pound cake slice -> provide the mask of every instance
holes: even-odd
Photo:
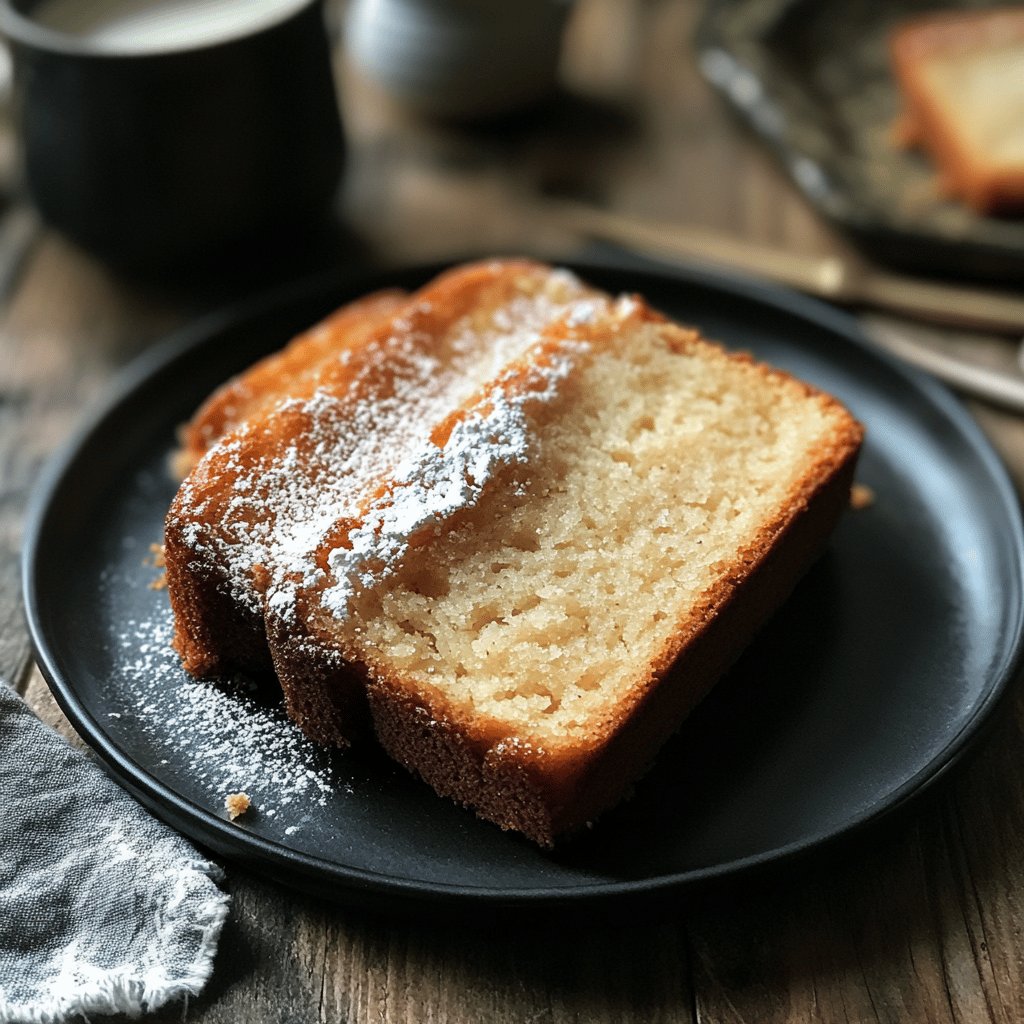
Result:
[[[312,374],[301,376],[294,391],[226,433],[203,456],[178,490],[164,525],[168,590],[175,619],[175,645],[188,672],[199,675],[276,669],[290,713],[311,736],[323,742],[346,744],[357,730],[365,696],[333,649],[310,644],[294,615],[287,615],[287,629],[278,624],[288,611],[290,580],[305,578],[309,557],[337,522],[356,514],[364,497],[468,395],[528,347],[551,320],[591,291],[575,278],[526,261],[491,261],[450,271],[406,300]],[[316,679],[318,700],[310,704],[306,676]],[[272,590],[273,606],[264,598]]]
[[[341,519],[323,541],[287,609],[321,648],[334,650],[365,682],[375,733],[388,753],[436,789],[506,829],[516,829],[544,846],[584,825],[624,796],[662,745],[787,595],[821,550],[847,501],[862,428],[837,401],[789,376],[724,350],[651,311],[639,298],[590,297],[554,319],[520,357],[466,399],[362,501],[357,515]]]
[[[895,74],[907,103],[900,131],[904,142],[923,147],[938,165],[943,190],[982,214],[1024,211],[1024,8],[998,8],[989,10],[943,12],[913,18],[899,25],[890,38],[890,51]]]

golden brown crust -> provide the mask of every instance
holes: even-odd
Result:
[[[365,676],[356,666],[344,660],[339,651],[321,636],[314,637],[308,628],[302,607],[297,614],[287,620],[272,614],[266,614],[265,621],[274,669],[281,684],[288,715],[312,741],[324,745],[345,748],[371,735],[369,711],[367,705]]]
[[[205,455],[212,445],[250,418],[267,412],[284,397],[300,398],[315,386],[318,373],[345,350],[361,343],[371,331],[396,312],[407,296],[401,290],[384,290],[356,300],[341,308],[312,328],[293,339],[285,348],[264,358],[217,389],[203,404],[181,431],[181,449],[176,461],[183,477]]]
[[[250,418],[269,416],[281,400],[310,392],[322,381],[343,379],[346,369],[338,358],[343,349],[353,351],[368,344],[376,331],[401,302],[402,293],[388,290],[351,303],[291,342],[283,351],[269,356],[214,392],[182,431],[182,448],[174,463],[185,475],[191,489],[179,489],[165,519],[166,577],[175,624],[174,645],[187,671],[198,676],[218,675],[237,670],[260,673],[273,670],[261,610],[240,600],[226,565],[196,554],[196,526],[200,527],[206,547],[212,538],[233,539],[227,514],[241,468],[249,468],[277,454],[301,426],[298,415],[278,416],[273,422],[277,431],[276,444],[266,436],[251,444],[247,458],[238,462],[222,451],[200,462],[214,442],[233,437]]]
[[[235,670],[256,673],[270,672],[272,666],[267,648],[262,615],[236,600],[220,568],[196,558],[176,517],[169,517],[165,537],[167,587],[174,619],[174,646],[186,671],[200,677],[222,675]]]

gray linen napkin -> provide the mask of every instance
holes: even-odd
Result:
[[[151,816],[87,758],[40,722],[10,688],[0,681],[0,1024],[23,1022],[54,1024],[76,1014],[125,1013],[135,1015],[202,988],[212,969],[218,938],[228,910],[229,897],[216,885],[222,873],[187,842]]]

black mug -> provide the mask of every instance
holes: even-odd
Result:
[[[14,101],[22,148],[25,187],[44,220],[107,262],[139,274],[206,272],[224,261],[269,250],[277,238],[298,238],[329,220],[342,165],[343,141],[322,0],[300,0],[282,7],[280,16],[229,36],[183,45],[128,50],[49,28],[31,16],[39,0],[0,0],[0,29],[10,42],[14,59]]]

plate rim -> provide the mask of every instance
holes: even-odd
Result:
[[[645,284],[707,288],[771,307],[772,311],[804,320],[841,338],[843,343],[881,363],[934,406],[972,448],[1000,498],[999,512],[1013,536],[1015,582],[1011,637],[978,703],[940,750],[885,798],[834,827],[780,846],[713,865],[633,879],[518,888],[433,882],[351,867],[300,851],[233,825],[181,795],[118,747],[76,692],[74,681],[64,677],[46,631],[36,573],[55,496],[94,436],[138,392],[229,327],[304,301],[345,299],[397,279],[425,281],[459,259],[383,268],[360,274],[318,274],[256,298],[244,299],[177,328],[118,371],[66,442],[46,461],[26,506],[21,565],[25,617],[36,662],[56,700],[74,728],[123,788],[176,830],[221,855],[285,884],[309,891],[306,880],[330,881],[333,890],[321,893],[335,901],[380,904],[380,900],[518,908],[590,905],[669,894],[786,861],[849,837],[887,819],[946,777],[963,759],[1004,698],[1024,653],[1024,519],[1009,472],[985,433],[963,405],[945,387],[871,343],[852,316],[822,302],[775,285],[698,266],[651,269],[613,260],[555,260],[581,275],[620,275],[639,292]]]

